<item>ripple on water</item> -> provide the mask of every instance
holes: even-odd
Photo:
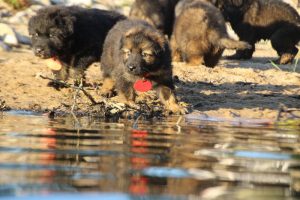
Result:
[[[105,122],[99,119],[89,118],[79,118],[79,124],[71,117],[62,117],[50,119],[45,116],[28,112],[12,111],[3,114],[0,118],[0,196],[10,200],[10,195],[31,199],[41,198],[40,194],[46,195],[42,199],[76,199],[93,198],[118,199],[131,199],[137,195],[143,195],[149,199],[260,199],[291,199],[300,193],[300,156],[299,129],[275,126],[261,126],[221,123],[217,123],[210,120],[193,122],[183,122],[179,125],[171,121],[140,121],[136,123],[124,120],[117,123]]]

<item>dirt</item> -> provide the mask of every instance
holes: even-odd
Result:
[[[257,45],[257,49],[252,60],[244,61],[235,61],[222,59],[218,65],[213,69],[202,66],[189,66],[182,63],[173,63],[176,86],[176,92],[180,101],[190,104],[190,112],[206,114],[210,116],[229,118],[233,117],[275,119],[277,115],[279,106],[283,103],[287,108],[300,109],[300,68],[299,64],[273,66],[269,60],[276,60],[276,53],[271,47],[269,43],[264,42]],[[43,79],[39,76],[53,77],[51,71],[46,67],[45,60],[35,57],[29,48],[18,48],[11,52],[0,52],[1,85],[0,86],[0,108],[6,108],[20,110],[30,110],[46,112],[55,111],[65,113],[70,113],[73,105],[76,113],[93,114],[98,114],[103,112],[103,103],[111,100],[105,99],[100,95],[101,83],[101,75],[99,63],[92,64],[87,72],[87,81],[93,86],[84,88],[98,102],[103,102],[95,106],[90,101],[81,91],[76,99],[76,104],[74,104],[74,95],[77,91],[72,88],[65,88],[58,90],[47,86],[48,80]],[[232,51],[226,51],[224,55],[229,55],[233,53]],[[116,96],[112,101],[118,101]],[[300,57],[299,53],[296,58]]]

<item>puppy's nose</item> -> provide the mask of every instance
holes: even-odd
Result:
[[[41,54],[43,51],[43,49],[41,48],[36,48],[35,50],[36,54]]]
[[[136,66],[132,65],[129,65],[128,67],[130,71],[134,71],[132,70],[136,69]]]

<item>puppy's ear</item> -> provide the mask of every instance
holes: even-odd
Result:
[[[28,23],[28,29],[29,35],[34,34],[34,24],[36,24],[36,18],[38,17],[34,16],[32,17],[31,17]]]
[[[76,19],[75,17],[69,14],[65,13],[58,15],[55,19],[55,24],[59,27],[60,27],[61,30],[63,30],[66,36],[69,35],[70,35],[74,33],[74,26]]]
[[[244,0],[232,0],[232,5],[237,6],[235,7],[239,7],[243,5],[244,4]]]
[[[217,5],[218,1],[216,0],[210,0],[211,3],[215,5]]]
[[[69,35],[70,34],[74,33],[74,26],[76,19],[74,16],[66,16],[63,18],[65,26],[68,31]]]
[[[124,35],[121,37],[119,49],[121,50],[123,48],[126,38]]]
[[[153,31],[147,30],[145,31],[145,35],[146,35],[150,38],[156,43],[159,45],[162,50],[165,50],[165,47],[167,43],[167,41],[164,35],[163,35],[157,31]]]

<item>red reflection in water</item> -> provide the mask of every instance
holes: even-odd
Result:
[[[131,147],[130,151],[134,153],[144,154],[148,153],[148,149],[147,148],[149,145],[147,140],[148,134],[148,132],[144,130],[132,130],[131,133]],[[134,194],[138,195],[142,195],[148,193],[149,189],[148,182],[148,178],[138,175],[133,175],[130,180],[130,182],[129,191]],[[137,170],[145,168],[149,166],[150,164],[149,158],[136,157],[132,157],[130,161],[132,166],[132,169],[136,169]]]
[[[56,135],[56,131],[54,129],[50,128],[46,129],[45,128],[44,134],[48,137],[42,138],[41,139],[41,148],[44,149],[54,149],[56,146],[56,139],[54,136]],[[54,152],[45,152],[47,153],[43,153],[38,157],[41,159],[39,164],[49,166],[53,165],[55,160],[56,156]],[[41,177],[41,181],[44,183],[49,183],[53,182],[53,177],[55,176],[56,172],[53,170],[44,170],[43,173],[43,177]]]

